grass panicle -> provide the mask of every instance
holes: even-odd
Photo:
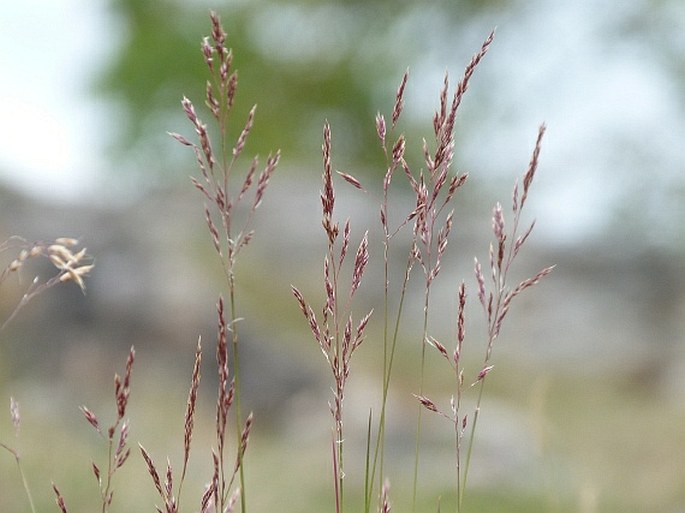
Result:
[[[520,215],[536,170],[545,125],[541,127],[530,164],[523,178],[523,191],[519,200],[518,183],[514,188],[512,209],[514,217],[511,231],[507,233],[502,205],[498,202],[493,210],[492,224],[495,240],[489,252],[493,291],[487,292],[480,264],[476,261],[476,280],[479,298],[486,311],[488,330],[485,358],[471,385],[466,385],[461,357],[465,338],[466,283],[462,281],[457,290],[458,305],[455,316],[456,340],[452,351],[431,334],[430,316],[432,291],[441,271],[455,220],[453,204],[458,190],[466,183],[469,174],[452,171],[455,144],[454,131],[457,112],[475,70],[486,54],[494,38],[492,31],[469,62],[449,101],[449,79],[446,74],[439,96],[439,107],[433,118],[434,142],[423,141],[423,169],[415,172],[405,158],[407,143],[404,134],[394,135],[404,104],[404,95],[408,80],[408,69],[403,75],[395,97],[389,130],[383,114],[376,114],[375,128],[387,162],[382,185],[383,193],[380,208],[384,269],[382,398],[374,437],[372,426],[373,411],[369,416],[364,494],[364,512],[371,511],[377,479],[380,490],[377,510],[387,509],[384,460],[386,409],[394,358],[404,315],[404,301],[413,267],[421,268],[423,276],[423,299],[418,391],[415,395],[419,402],[416,419],[414,474],[412,492],[412,511],[416,510],[422,440],[422,409],[439,414],[452,422],[455,436],[456,478],[456,510],[461,511],[485,380],[494,367],[491,362],[492,348],[513,298],[551,272],[552,268],[547,268],[510,290],[508,284],[508,274],[515,258],[532,230],[534,223],[521,234],[519,230]],[[338,289],[340,273],[350,238],[350,220],[345,221],[339,257],[335,251],[341,225],[333,217],[336,193],[333,183],[331,128],[326,121],[323,128],[322,223],[327,239],[323,268],[323,287],[326,298],[319,317],[297,288],[292,286],[292,291],[333,374],[334,390],[331,412],[334,418],[333,465],[335,505],[336,513],[344,510],[344,469],[342,444],[344,386],[349,372],[347,342],[350,338],[352,318],[349,314],[356,286],[359,252],[365,253],[364,267],[368,259],[368,235],[364,235],[355,262],[351,290],[341,314]],[[455,377],[455,391],[448,410],[443,410],[424,393],[427,347],[434,347],[451,364]],[[398,168],[408,182],[414,196],[414,207],[397,227],[390,227],[390,185]],[[395,252],[391,242],[403,227],[412,225],[412,237],[407,249],[405,271],[398,285],[399,297],[391,312],[391,284],[390,261]],[[462,413],[462,397],[470,387],[478,387],[477,407],[469,424],[469,416]],[[364,190],[357,179],[346,173],[342,177],[355,187]],[[361,322],[366,327],[370,314]],[[468,442],[464,455],[463,443],[466,438]],[[467,438],[467,425],[472,428]]]
[[[533,229],[534,223],[530,224],[523,234],[519,233],[521,213],[537,166],[545,126],[541,124],[531,160],[523,178],[524,192],[519,203],[518,180],[514,185],[512,200],[513,224],[508,234],[502,206],[499,202],[493,207],[492,226],[494,241],[489,245],[490,289],[488,288],[481,264],[476,258],[474,272],[478,290],[478,298],[486,318],[487,332],[483,363],[470,384],[466,385],[461,357],[465,337],[464,314],[466,303],[466,288],[463,281],[458,290],[458,306],[455,347],[451,355],[442,343],[431,337],[428,341],[449,363],[454,373],[454,389],[448,413],[437,407],[433,401],[422,395],[416,395],[423,408],[441,415],[453,423],[455,436],[456,481],[457,493],[456,512],[462,511],[464,496],[474,443],[477,423],[480,415],[484,386],[487,377],[494,367],[492,363],[493,348],[513,299],[526,289],[536,284],[553,270],[553,266],[544,268],[533,276],[522,281],[512,289],[509,284],[509,273],[516,256]],[[466,454],[463,458],[463,444],[470,417],[462,412],[462,398],[467,390],[477,387],[477,397],[474,410],[471,417],[469,434],[466,438]],[[513,244],[506,242],[514,240]]]
[[[200,119],[191,100],[184,97],[181,103],[185,113],[194,128],[197,144],[177,133],[169,134],[182,144],[192,147],[201,177],[191,178],[192,182],[205,198],[204,215],[213,246],[221,262],[228,291],[228,323],[222,327],[224,336],[230,332],[231,343],[218,348],[227,354],[219,356],[222,383],[228,386],[227,367],[229,349],[232,357],[231,401],[235,398],[234,408],[236,443],[238,448],[241,512],[246,512],[245,480],[242,462],[244,453],[242,435],[244,431],[241,397],[239,343],[236,286],[236,266],[241,250],[250,243],[254,234],[252,227],[256,211],[262,203],[266,190],[280,160],[280,151],[269,155],[261,172],[258,157],[253,158],[247,171],[242,178],[237,176],[237,162],[246,147],[256,116],[256,105],[252,107],[238,137],[232,145],[228,142],[228,121],[235,99],[238,83],[238,73],[233,68],[233,52],[226,45],[226,35],[218,15],[212,11],[210,15],[212,27],[211,36],[202,39],[201,52],[210,76],[205,88],[205,103],[216,126],[219,143],[216,147],[212,144],[208,126]],[[224,469],[223,458],[226,427],[228,387],[219,393],[217,413],[217,431],[220,469]],[[226,479],[221,477],[221,505],[227,501]],[[223,298],[219,298],[220,316],[224,315]],[[252,194],[245,210],[241,208],[248,198]],[[251,413],[247,420],[252,422]]]
[[[350,243],[351,225],[349,218],[344,224],[342,240],[340,240],[339,222],[334,219],[335,192],[331,160],[331,129],[327,121],[324,125],[322,150],[323,160],[323,189],[320,195],[322,207],[322,223],[327,241],[327,249],[323,263],[323,281],[325,298],[319,322],[314,311],[297,287],[292,286],[292,291],[331,370],[333,385],[333,398],[329,406],[334,421],[333,464],[335,501],[337,513],[344,510],[344,438],[343,427],[345,388],[350,372],[351,356],[364,340],[366,327],[373,313],[373,309],[365,314],[355,323],[352,313],[352,301],[360,286],[369,261],[368,240],[368,231],[365,232],[357,248],[351,267],[351,277],[347,294],[341,294],[341,274]],[[359,181],[350,175],[344,180],[359,189]]]
[[[129,421],[125,419],[130,393],[132,371],[135,358],[135,349],[131,347],[127,357],[124,375],[114,374],[114,391],[117,414],[113,423],[104,430],[97,415],[83,405],[81,410],[86,420],[101,438],[105,440],[107,447],[107,466],[102,468],[93,461],[90,465],[98,486],[101,504],[100,509],[102,513],[110,511],[114,496],[114,484],[113,479],[118,470],[126,463],[130,455],[130,448],[128,447]],[[57,485],[53,482],[53,488],[58,506],[63,513],[67,512],[65,501]]]

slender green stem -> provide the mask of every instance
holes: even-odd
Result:
[[[231,314],[231,326],[233,353],[233,372],[235,387],[235,408],[236,430],[238,453],[239,474],[240,486],[241,512],[246,513],[246,499],[244,469],[244,461],[241,449],[242,427],[241,401],[240,374],[240,369],[238,345],[238,339],[236,306],[235,291],[235,281],[231,265],[229,284],[229,290]]]
[[[28,499],[30,507],[32,513],[36,513],[36,509],[35,506],[26,477],[21,464],[21,460],[19,454],[17,450],[11,448],[3,443],[0,443],[0,447],[2,447],[8,451],[14,456],[18,469],[22,482],[23,487]]]
[[[476,429],[480,413],[480,407],[483,394],[485,379],[481,379],[479,385],[479,390],[473,421],[471,426],[466,458],[461,488],[459,492],[458,501],[459,507],[462,507],[464,491],[466,487],[468,475],[474,443]]]
[[[379,424],[370,479],[371,485],[367,491],[365,502],[365,513],[369,513],[372,493],[377,467],[379,479],[382,487],[384,460],[384,445],[386,410],[389,389],[400,326],[412,263],[411,255],[408,260],[402,285],[389,351],[387,350],[388,342],[388,299],[389,295],[388,290],[389,276],[388,265],[386,256],[385,275],[386,279],[384,328],[384,358],[382,392],[382,400]]]
[[[108,442],[108,463],[107,480],[105,489],[102,493],[102,507],[101,511],[104,513],[107,511],[108,496],[110,492],[112,475],[112,460],[113,440],[110,435]]]
[[[17,463],[20,474],[22,481],[23,486],[27,495],[27,496],[32,513],[36,513],[36,510],[30,489],[25,474],[18,458],[17,459]]]
[[[455,415],[455,441],[456,463],[456,484],[457,494],[456,509],[456,513],[460,513],[461,509],[462,492],[461,483],[460,447],[461,439],[460,441],[459,424],[458,415]]]
[[[426,341],[428,333],[428,317],[430,293],[430,283],[427,283],[425,291],[424,314],[421,348],[420,377],[419,390],[419,395],[423,396],[424,392],[425,372]],[[422,416],[423,406],[419,404],[418,411],[416,429],[415,456],[412,501],[412,512],[416,512],[417,489],[420,454],[420,446],[422,427]]]
[[[373,476],[370,477],[370,461],[371,439],[372,413],[370,409],[367,426],[366,446],[365,467],[365,487],[364,491],[365,505],[364,509],[365,513],[370,512],[370,496],[373,485]]]

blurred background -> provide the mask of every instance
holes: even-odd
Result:
[[[457,202],[454,235],[434,305],[433,336],[451,341],[457,284],[463,278],[473,291],[472,257],[487,261],[492,206],[499,200],[508,209],[513,181],[525,171],[540,122],[549,126],[525,220],[538,219],[535,230],[513,272],[515,282],[556,263],[554,274],[515,301],[498,343],[482,412],[467,499],[468,511],[685,512],[685,77],[685,11],[680,0],[592,1],[560,2],[553,0],[354,1],[196,0],[30,0],[5,3],[0,16],[0,238],[19,235],[30,241],[78,236],[96,258],[85,296],[73,283],[52,289],[31,303],[0,335],[0,400],[18,399],[23,422],[20,440],[15,440],[8,407],[0,413],[0,441],[20,448],[39,511],[54,509],[49,480],[59,483],[72,511],[91,511],[98,498],[89,460],[104,461],[107,451],[77,410],[82,403],[109,421],[114,413],[112,375],[122,371],[129,346],[137,348],[130,412],[132,448],[140,441],[162,463],[167,453],[180,468],[185,402],[197,337],[204,337],[205,363],[199,425],[186,506],[192,512],[207,480],[213,422],[215,303],[226,287],[204,223],[202,198],[187,178],[196,174],[192,152],[173,141],[166,132],[193,133],[179,106],[183,94],[202,106],[206,74],[198,43],[210,32],[209,8],[219,11],[240,73],[232,136],[238,134],[253,103],[259,108],[245,153],[262,157],[279,148],[284,156],[257,217],[255,238],[238,267],[238,308],[242,323],[244,410],[254,410],[257,419],[247,462],[248,504],[252,511],[333,511],[329,479],[329,377],[327,367],[289,291],[290,283],[300,286],[316,305],[325,240],[319,221],[321,129],[325,118],[333,125],[333,166],[356,175],[370,191],[365,195],[339,183],[339,218],[351,217],[357,241],[367,224],[377,228],[378,188],[386,166],[375,135],[374,118],[379,109],[388,119],[403,70],[411,70],[400,129],[408,135],[407,159],[420,166],[422,137],[429,138],[444,74],[456,85],[468,60],[495,26],[496,40],[474,76],[457,119],[455,168],[471,175]],[[397,393],[391,397],[388,474],[395,511],[409,510],[416,383],[411,364],[419,351],[421,296],[412,296],[398,364]],[[349,489],[360,483],[367,412],[378,405],[380,327],[376,324],[355,359],[347,401]],[[438,496],[447,510],[454,504],[451,430],[442,419],[427,417],[419,511],[437,511]],[[151,508],[158,500],[138,453],[117,476],[113,511]],[[28,511],[12,455],[0,452],[0,511]],[[35,275],[50,276],[50,267],[37,265],[3,282],[0,311],[5,320]],[[442,359],[430,359],[430,397],[448,405],[450,374]],[[473,370],[477,372],[484,338],[475,292],[468,317]],[[365,287],[365,307],[382,302],[381,261],[374,261]],[[381,256],[380,240],[372,235],[372,258]]]

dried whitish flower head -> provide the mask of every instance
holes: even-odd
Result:
[[[86,248],[83,248],[75,254],[65,246],[60,244],[53,244],[48,247],[48,255],[58,268],[65,268],[59,266],[72,266],[80,262],[86,254]]]
[[[79,243],[78,239],[74,238],[66,237],[61,237],[56,239],[55,238],[55,243],[61,245],[68,247],[72,247],[77,245]]]
[[[94,268],[94,264],[86,265],[72,269],[71,268],[65,269],[65,272],[60,276],[59,280],[63,283],[71,281],[75,282],[80,288],[85,293],[85,284],[83,278],[87,276],[90,271]]]
[[[19,406],[17,401],[12,397],[10,397],[10,409],[11,419],[13,424],[15,428],[15,433],[18,435],[19,430],[21,422],[21,419],[19,411]]]

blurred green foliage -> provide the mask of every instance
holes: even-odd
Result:
[[[431,23],[425,20],[434,19],[436,28],[448,23],[456,29],[481,10],[504,7],[510,0],[463,0],[452,2],[427,2],[419,7],[412,1],[387,0],[331,2],[261,0],[216,6],[228,34],[228,41],[234,52],[234,68],[239,69],[239,85],[232,129],[239,134],[251,106],[258,103],[257,116],[248,146],[250,152],[265,156],[276,149],[281,148],[285,158],[297,161],[319,159],[322,121],[327,117],[334,126],[337,148],[350,164],[380,158],[373,122],[377,110],[390,108],[394,91],[405,68],[420,60],[430,49]],[[200,52],[200,36],[209,34],[208,6],[174,0],[110,0],[110,9],[121,25],[122,40],[97,81],[98,92],[117,102],[123,117],[114,143],[115,157],[133,159],[136,168],[172,170],[174,159],[164,159],[169,153],[164,131],[181,131],[189,127],[182,116],[179,104],[182,95],[190,96],[197,108],[203,101],[207,73]],[[425,21],[418,25],[411,21],[419,15]]]

